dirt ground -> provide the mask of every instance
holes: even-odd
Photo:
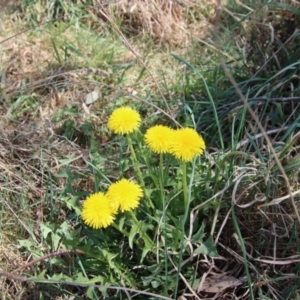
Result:
[[[15,0],[0,0],[0,15],[4,13],[8,10],[14,11],[15,10],[16,10],[21,3],[21,1]]]

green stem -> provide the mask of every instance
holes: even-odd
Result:
[[[132,144],[132,141],[129,134],[126,135],[128,144],[130,149],[134,166],[137,173],[143,189],[145,197],[148,201],[148,204],[152,207],[150,208],[154,208],[154,206],[150,198],[147,196],[145,183],[140,169],[139,166],[137,158]]]
[[[176,280],[175,294],[174,299],[177,299],[177,296],[179,284],[179,278],[181,269],[181,265],[183,258],[184,243],[185,235],[185,224],[188,218],[190,204],[191,202],[191,194],[192,184],[194,179],[195,167],[195,159],[193,162],[192,172],[190,178],[189,187],[187,187],[186,161],[182,163],[183,179],[183,189],[184,197],[185,211],[181,226],[181,230],[182,234],[180,245],[180,250]]]
[[[246,248],[244,242],[240,229],[238,221],[236,217],[236,216],[234,204],[233,200],[231,205],[232,211],[232,218],[234,226],[240,242],[240,246],[242,251],[243,256],[243,260],[245,269],[245,272],[247,277],[248,285],[250,292],[250,299],[253,300],[255,299],[253,290],[252,285],[251,276],[249,270],[248,264],[248,260]]]
[[[163,165],[163,155],[161,152],[160,157],[160,163],[159,161],[160,171],[159,186],[161,199],[162,203],[162,207],[164,213],[165,210],[165,206],[164,189],[164,182]]]
[[[140,232],[141,236],[143,239],[145,244],[148,249],[152,249],[153,248],[153,244],[152,241],[146,232]],[[115,225],[114,221],[111,225],[121,233],[128,238],[130,237],[130,233],[127,231],[118,227],[116,223]],[[130,212],[133,222],[136,224],[138,224],[138,221],[136,217],[132,211]],[[133,239],[133,241],[137,246],[141,248],[143,246],[135,239]]]
[[[160,153],[160,192],[163,209],[162,211],[164,232],[165,236],[164,238],[165,242],[164,248],[165,256],[165,281],[166,283],[164,287],[164,295],[167,295],[168,285],[168,265],[167,238],[167,233],[166,228],[167,230],[166,221],[166,206],[164,194],[164,178],[163,159],[163,155],[164,154]]]
[[[183,175],[181,176],[183,176],[182,180],[183,186],[184,204],[185,209],[187,209],[188,202],[188,198],[187,181],[187,165],[185,161],[183,161],[182,164],[182,171]]]

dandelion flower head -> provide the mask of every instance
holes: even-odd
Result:
[[[87,197],[83,204],[82,214],[82,218],[85,224],[95,229],[104,228],[108,227],[114,220],[116,211],[110,204],[110,199],[102,193],[98,192]]]
[[[177,158],[184,161],[189,162],[187,161],[192,161],[195,156],[203,154],[203,153],[205,149],[206,148],[205,143],[201,135],[198,134],[194,129],[190,128],[183,128],[175,131],[174,135],[174,139],[172,144],[171,147],[171,153]]]
[[[114,110],[109,118],[108,123],[108,128],[117,134],[125,134],[130,133],[138,129],[141,122],[141,118],[138,112],[130,107],[128,106],[124,106]]]
[[[110,200],[111,201],[111,205],[116,209],[120,209],[122,212],[131,210],[135,208],[139,205],[140,200],[143,196],[143,192],[140,186],[137,184],[133,182],[126,179],[122,179],[122,180],[116,182],[111,185],[110,186],[107,192],[107,196]]]
[[[170,147],[173,140],[173,134],[176,131],[166,126],[161,125],[157,125],[148,129],[145,135],[145,140],[147,145],[153,152],[158,153],[165,153],[170,152]]]

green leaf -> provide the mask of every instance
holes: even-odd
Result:
[[[63,222],[60,226],[59,230],[56,232],[58,232],[64,235],[65,237],[70,238],[72,237],[70,233],[70,230],[69,225],[67,221]]]
[[[52,233],[52,229],[46,225],[47,224],[41,222],[40,224],[40,228],[42,233],[43,238],[46,239],[49,233]]]
[[[135,235],[139,233],[139,223],[135,224],[131,227],[131,229],[129,235],[129,245],[132,250],[133,248],[133,240],[135,236]]]
[[[156,280],[152,280],[154,281],[151,281],[151,284],[153,288],[156,288],[160,286],[162,284],[158,281]]]
[[[27,240],[18,240],[19,243],[22,248],[23,246],[26,250],[31,251],[32,251],[31,246],[32,248],[35,244],[34,242]]]
[[[107,261],[109,264],[111,268],[114,268],[115,267],[114,260],[118,255],[117,253],[111,253],[104,249],[103,248],[102,253],[104,257]]]
[[[70,277],[64,274],[60,273],[61,274],[55,274],[49,278],[52,280],[57,281],[64,281],[73,282],[73,279]]]
[[[93,286],[89,286],[86,292],[86,296],[90,299],[94,299],[95,287]]]
[[[200,242],[201,244],[206,234],[205,233],[205,224],[206,226],[205,222],[202,222],[201,226],[197,232],[192,236],[192,242],[194,243],[198,243]]]
[[[126,218],[124,215],[123,217],[121,217],[118,223],[118,227],[121,231],[122,230],[125,222]]]
[[[90,283],[90,280],[80,272],[78,273],[77,273],[75,278],[74,281],[75,282],[83,284],[84,283]]]
[[[51,238],[52,237],[53,248],[54,250],[58,250],[59,246],[60,243],[62,238],[61,237],[60,235],[56,234],[52,234]]]
[[[214,244],[213,238],[211,235],[204,243],[194,251],[194,254],[203,254],[207,255],[211,257],[217,257],[219,256],[217,252],[217,250]]]
[[[45,279],[47,270],[48,269],[44,269],[43,271],[36,276],[36,278],[43,279]]]
[[[80,216],[81,215],[81,211],[79,207],[78,201],[78,197],[74,196],[75,197],[70,197],[64,196],[66,197],[62,197],[61,200],[65,202],[67,206],[70,210],[74,210],[77,216]]]
[[[142,253],[140,262],[142,262],[146,256],[149,251],[151,251],[151,249],[146,247],[144,247]]]

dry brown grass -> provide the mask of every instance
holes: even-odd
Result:
[[[94,12],[101,17],[103,17],[103,12],[111,17],[118,23],[121,23],[121,30],[127,37],[131,38],[136,36],[140,38],[152,39],[156,43],[160,45],[166,45],[174,49],[185,48],[190,44],[191,36],[195,36],[199,38],[205,38],[212,27],[210,21],[214,17],[217,0],[205,1],[189,1],[149,0],[120,0],[122,1],[113,2],[106,6],[101,6],[97,14],[97,8]],[[95,7],[99,8],[97,0],[95,1]]]
[[[41,97],[38,111],[31,115],[19,117],[20,122],[33,121],[40,129],[45,128],[45,118],[51,121],[59,109],[64,109],[66,105],[71,103],[83,111],[82,105],[85,95],[94,89],[97,83],[93,82],[93,78],[100,73],[111,76],[109,72],[103,71],[99,68],[91,68],[80,68],[70,65],[58,66],[54,58],[53,47],[47,36],[29,38],[27,31],[0,44],[1,77],[2,99],[9,99],[20,93],[35,93]],[[194,4],[188,1],[180,4],[175,2],[163,1],[121,1],[102,7],[95,1],[91,13],[99,9],[103,9],[115,18],[122,19],[122,25],[120,29],[133,30],[141,36],[145,36],[161,43],[169,45],[185,51],[184,47],[186,47],[191,35],[196,33],[190,30],[194,25],[201,36],[209,32],[208,20],[203,14],[203,20],[194,22],[187,15],[186,10],[192,11],[196,9],[210,9],[212,13],[216,1]],[[157,84],[161,79],[161,64],[170,66],[168,80],[171,82],[176,80],[177,72],[169,56],[162,52],[151,55],[144,61],[152,75],[145,79],[144,84],[150,89],[155,89]],[[0,40],[5,40],[19,31],[21,26],[27,26],[16,11],[13,15],[3,18]],[[120,63],[136,61],[136,53],[130,49],[118,58]],[[4,104],[1,108],[1,113],[4,119],[11,117],[10,104]],[[134,82],[140,71],[139,67],[133,69],[128,78]],[[126,91],[138,93],[137,86],[132,88],[129,80],[123,87]],[[63,91],[57,91],[56,86],[60,84],[77,87]],[[145,50],[143,44],[137,44],[132,47],[141,53]],[[73,42],[72,32],[67,32],[65,39]],[[97,103],[93,106],[93,110],[98,112],[100,108]],[[112,98],[119,92],[112,91]],[[206,24],[206,29],[202,30],[202,24]],[[89,49],[82,54],[89,55]],[[109,82],[110,78],[102,80]],[[84,64],[84,61],[76,63]]]

